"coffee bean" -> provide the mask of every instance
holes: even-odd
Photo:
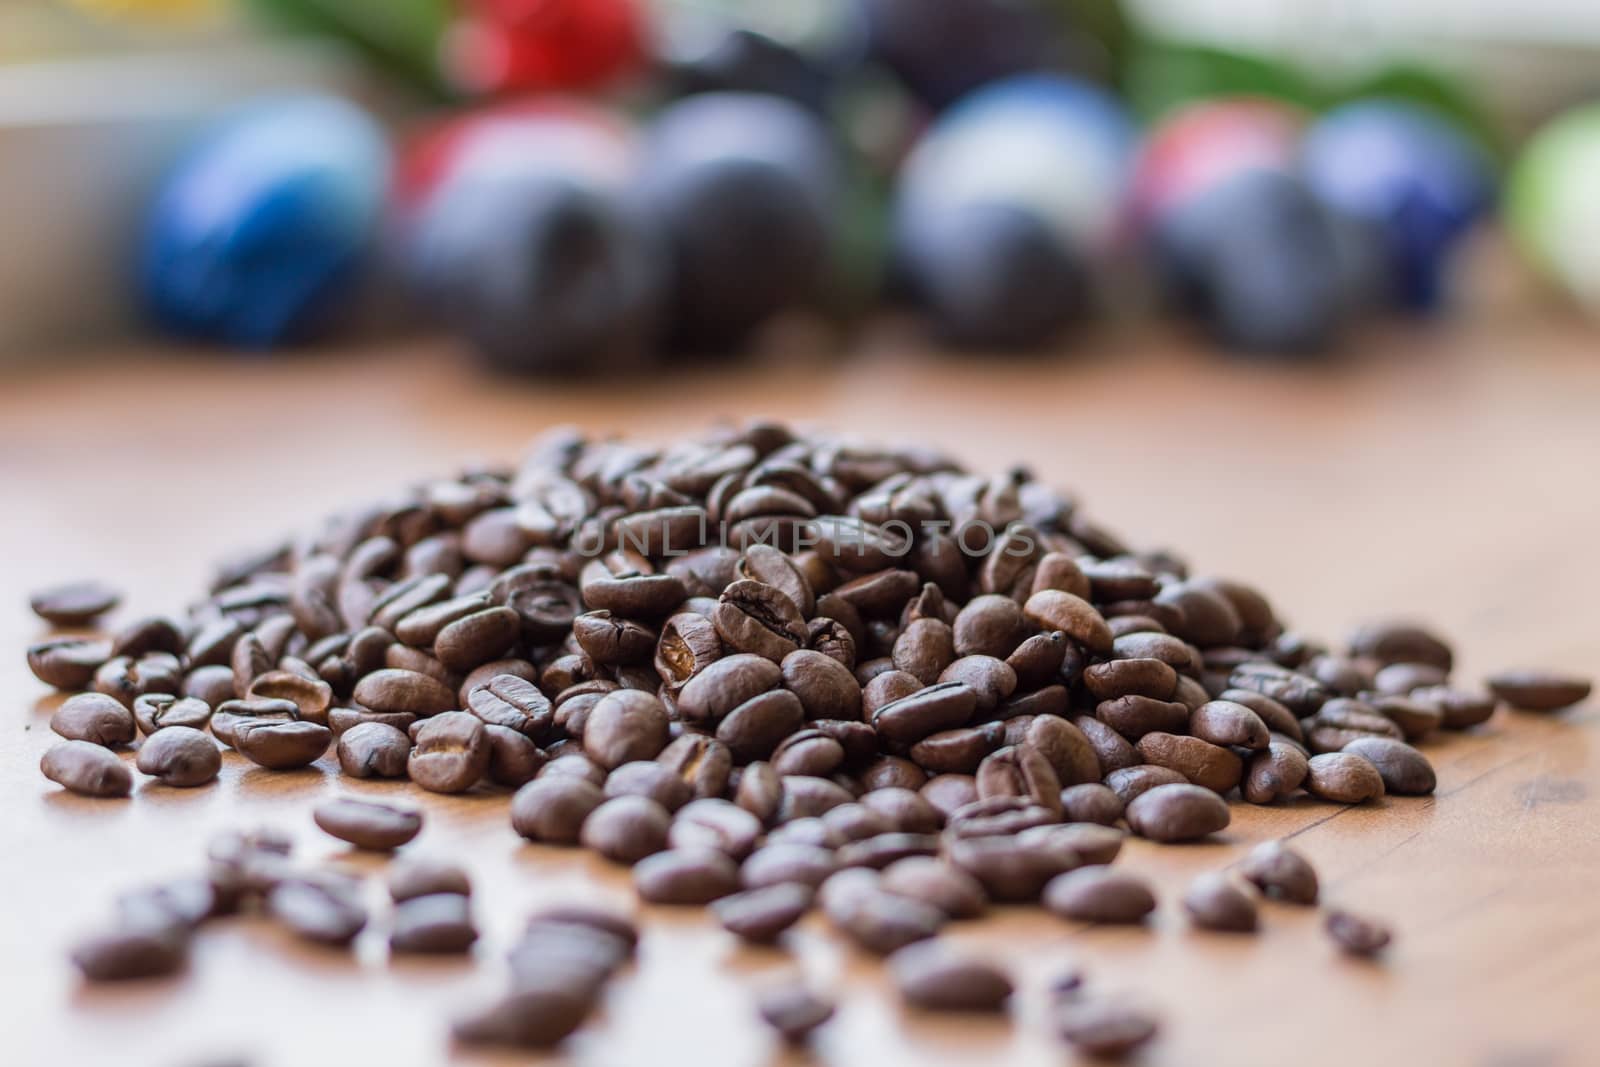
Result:
[[[1062,1037],[1086,1056],[1109,1060],[1124,1058],[1153,1038],[1159,1030],[1155,1017],[1140,1009],[1117,1001],[1101,1000],[1064,1000],[1053,1008],[1054,1025]]]
[[[1183,897],[1183,906],[1196,926],[1204,929],[1232,932],[1253,932],[1257,925],[1257,904],[1250,890],[1240,881],[1226,874],[1206,873],[1192,881]]]
[[[738,891],[739,874],[734,861],[722,851],[707,847],[674,848],[646,857],[633,868],[634,885],[640,897],[649,903],[675,905],[705,905]]]
[[[85,740],[68,740],[53,744],[41,757],[40,768],[44,776],[71,792],[82,796],[111,798],[128,796],[132,788],[132,775],[123,761],[103,746]]]
[[[1132,766],[1118,769],[1107,774],[1104,782],[1123,802],[1125,806],[1131,804],[1136,797],[1161,785],[1187,783],[1187,779],[1181,774],[1169,768],[1137,763]]]
[[[1342,910],[1332,910],[1327,914],[1324,927],[1329,936],[1341,950],[1351,955],[1369,958],[1378,954],[1392,942],[1392,934],[1388,927],[1380,922]]]
[[[732,755],[726,745],[710,737],[687,733],[672,741],[658,756],[656,761],[677,775],[688,787],[694,798],[721,796],[726,789],[732,772]]]
[[[798,1045],[805,1043],[814,1031],[833,1017],[835,1008],[832,1002],[824,999],[800,985],[784,985],[771,988],[762,993],[758,1002],[758,1014],[789,1045]]]
[[[911,622],[894,642],[891,658],[896,669],[912,675],[925,686],[937,682],[941,674],[955,659],[953,636],[951,627],[941,619],[923,618]]]
[[[1490,696],[1447,686],[1430,686],[1413,690],[1410,696],[1412,700],[1432,706],[1440,711],[1442,728],[1453,730],[1467,729],[1487,721],[1493,714],[1497,706],[1496,699]]]
[[[499,657],[521,637],[522,621],[517,612],[507,607],[497,606],[484,608],[451,621],[440,629],[432,644],[434,655],[450,670],[464,672]]]
[[[422,828],[423,818],[420,812],[374,801],[346,797],[320,803],[312,812],[316,824],[327,833],[359,848],[377,851],[392,851],[413,840]]]
[[[737,764],[770,757],[780,742],[801,728],[804,722],[804,711],[797,697],[791,691],[778,689],[754,697],[730,711],[717,726],[716,738],[727,745]]]
[[[1302,731],[1299,720],[1281,703],[1259,693],[1241,689],[1226,689],[1217,699],[1242,705],[1253,711],[1268,728],[1269,732],[1283,734],[1297,741],[1303,740]]]
[[[943,824],[943,817],[934,806],[909,787],[879,786],[863,794],[860,799],[861,806],[881,816],[893,830],[909,833],[936,833]]]
[[[789,654],[804,646],[808,638],[805,621],[792,600],[777,588],[757,581],[740,580],[732,583],[721,594],[718,607],[712,613],[711,620],[725,647],[735,652],[758,655],[778,664]]]
[[[140,772],[158,779],[165,785],[182,788],[204,785],[216,779],[221,769],[221,754],[215,742],[200,730],[185,726],[169,726],[147,737],[137,753],[136,766]]]
[[[1183,703],[1157,700],[1137,694],[1100,702],[1095,709],[1096,718],[1113,729],[1124,738],[1136,742],[1150,733],[1172,733],[1185,729],[1190,717],[1189,709]]]
[[[1123,816],[1125,805],[1117,793],[1102,783],[1082,783],[1063,789],[1060,798],[1064,818],[1070,822],[1086,822],[1109,826],[1115,825]]]
[[[1106,774],[1139,764],[1141,760],[1133,744],[1107,724],[1093,717],[1079,715],[1071,720],[1092,750],[1098,767]]]
[[[759,656],[744,654],[736,654],[723,657],[689,680],[678,694],[677,711],[686,721],[713,725],[739,705],[778,686],[782,679],[782,672],[777,663]]]
[[[151,653],[162,653],[176,656],[184,651],[185,643],[181,629],[173,620],[160,616],[148,616],[131,621],[120,628],[114,637],[111,650],[113,657],[126,657],[137,660]]]
[[[1133,832],[1148,839],[1168,843],[1198,839],[1226,828],[1231,820],[1227,803],[1213,791],[1190,783],[1159,785],[1135,797],[1127,803],[1126,818]]]
[[[1239,873],[1268,897],[1302,905],[1314,905],[1318,898],[1319,889],[1318,878],[1313,867],[1301,854],[1276,841],[1268,841],[1254,848],[1240,863]]]
[[[669,767],[658,761],[635,761],[622,765],[611,772],[604,782],[605,797],[640,796],[652,800],[670,813],[684,806],[695,796],[687,782]]]
[[[913,899],[931,905],[952,919],[979,918],[987,909],[987,895],[982,885],[976,878],[941,859],[930,856],[911,856],[899,859],[884,868],[880,885],[884,891]]]
[[[155,929],[173,929],[180,934],[193,931],[204,923],[229,911],[228,903],[216,891],[209,879],[196,876],[135,890],[118,896],[116,906],[119,921],[121,926]]]
[[[977,707],[977,694],[971,687],[959,682],[946,682],[933,685],[880,707],[873,715],[872,722],[878,733],[893,743],[909,746],[936,732],[964,725]]]
[[[135,699],[132,711],[137,727],[142,734],[149,735],[165,727],[182,726],[204,730],[212,717],[212,708],[203,700],[191,697],[182,698],[166,694],[145,694]]]
[[[121,593],[100,581],[84,580],[53,586],[31,593],[29,599],[30,607],[37,616],[57,627],[74,627],[90,625],[96,618],[116,608],[121,600]]]
[[[339,735],[336,747],[336,753],[341,769],[344,773],[357,778],[401,778],[407,776],[407,764],[412,744],[406,732],[381,722],[363,722],[352,726]]]
[[[1249,759],[1241,789],[1244,798],[1252,803],[1268,804],[1291,795],[1302,787],[1309,773],[1308,759],[1303,751],[1291,743],[1273,740],[1265,751],[1255,753]]]
[[[554,717],[551,701],[531,682],[514,674],[501,673],[472,688],[467,694],[466,708],[486,723],[509,728],[537,740],[550,726]]]
[[[536,842],[571,845],[579,842],[581,829],[586,819],[605,799],[600,787],[587,779],[571,774],[550,772],[560,760],[556,760],[546,766],[544,774],[519,789],[513,798],[511,809],[512,826],[519,835]]]
[[[723,648],[712,621],[706,616],[691,612],[683,612],[669,618],[663,625],[654,650],[654,665],[664,685],[676,690],[723,656]]]
[[[1448,680],[1448,672],[1432,665],[1416,663],[1392,663],[1378,670],[1373,677],[1372,687],[1379,695],[1405,695],[1418,688],[1445,684]]]
[[[822,905],[829,919],[841,932],[862,949],[878,955],[888,955],[911,944],[934,937],[948,920],[945,914],[933,906],[911,898],[888,893],[874,886],[845,893],[828,894],[828,887],[835,882],[831,879],[823,888]]]
[[[426,790],[446,794],[464,792],[479,782],[487,772],[494,751],[482,721],[472,714],[464,712],[445,712],[423,721],[418,728],[407,762],[407,772],[410,779]]]
[[[837,865],[831,848],[799,841],[775,841],[769,836],[767,843],[749,855],[740,868],[741,884],[747,889],[756,889],[787,883],[794,883],[816,888],[837,869]]]
[[[391,898],[397,903],[420,897],[438,894],[453,894],[466,897],[471,895],[471,884],[466,872],[458,865],[424,857],[399,860],[391,867],[387,883]]]
[[[762,833],[762,821],[739,805],[720,799],[709,798],[694,801],[684,807],[672,818],[669,839],[674,849],[712,848],[737,860],[742,860],[752,852]]]
[[[456,696],[449,687],[425,674],[403,669],[383,669],[372,672],[359,680],[353,692],[354,701],[365,707],[377,712],[408,713],[423,717],[433,716],[456,708]]]
[[[1348,642],[1352,656],[1365,657],[1386,664],[1401,662],[1424,663],[1448,672],[1453,664],[1453,655],[1448,644],[1421,625],[1403,620],[1385,620],[1360,626],[1350,637]]]
[[[1157,701],[1169,701],[1177,685],[1177,675],[1171,666],[1161,660],[1135,658],[1115,660],[1093,665],[1085,669],[1082,679],[1085,687],[1098,701],[1109,701],[1128,696],[1138,696]]]
[[[1418,796],[1431,794],[1436,786],[1436,776],[1432,765],[1424,755],[1410,745],[1388,738],[1366,737],[1351,741],[1343,751],[1365,758],[1377,768],[1386,793],[1405,796]]]
[[[1189,733],[1212,744],[1258,750],[1267,748],[1270,739],[1268,727],[1254,711],[1244,705],[1224,700],[1214,700],[1202,705],[1190,714],[1188,722]]]
[[[1018,689],[1025,690],[1046,685],[1059,674],[1067,649],[1067,643],[1065,635],[1052,631],[1029,637],[1016,647],[1004,660],[1016,676]]]
[[[604,768],[611,769],[629,761],[654,759],[665,748],[668,741],[668,717],[659,700],[651,694],[633,690],[620,690],[603,696],[590,713],[584,728],[584,748],[586,753]]]
[[[776,818],[780,823],[799,818],[823,815],[835,808],[851,803],[855,795],[835,780],[805,776],[789,776],[780,779],[782,788],[782,798]]]
[[[29,668],[40,681],[64,691],[75,691],[87,688],[98,670],[111,656],[110,641],[82,638],[58,638],[29,645],[26,656]]]
[[[711,906],[714,915],[723,928],[744,940],[760,944],[773,943],[810,910],[814,890],[809,886],[793,882],[786,882],[740,892],[717,900]]]
[[[1299,719],[1313,715],[1332,696],[1327,688],[1313,679],[1275,664],[1259,661],[1244,664],[1232,669],[1227,680],[1228,687],[1253,691],[1277,701]]]
[[[953,627],[954,650],[958,656],[981,654],[1003,659],[1011,655],[1028,636],[1028,623],[1016,601],[1008,596],[986,595],[974,598],[958,612]]]
[[[188,938],[168,928],[126,924],[121,926],[83,938],[75,944],[71,952],[72,962],[89,982],[117,982],[164,976],[180,971],[187,960]]]
[[[976,780],[980,798],[995,796],[1015,796],[1059,814],[1061,784],[1048,760],[1034,746],[1023,744],[1002,748],[984,759],[976,771]]]
[[[947,842],[946,857],[954,865],[979,881],[992,899],[1003,902],[1028,902],[1037,900],[1045,884],[1056,876],[1081,865],[1083,859],[1075,850],[1052,845],[1046,842],[1024,840],[1020,833],[1015,837],[997,835],[954,839]]]
[[[307,722],[250,719],[239,723],[233,734],[233,747],[252,762],[273,770],[290,770],[308,766],[324,754],[333,740],[331,731],[325,726]]]
[[[808,649],[801,649],[786,656],[780,664],[782,685],[798,698],[807,719],[859,720],[862,713],[862,688],[853,675],[843,664],[821,652]]]
[[[267,907],[272,917],[298,936],[312,942],[334,946],[347,946],[366,925],[367,915],[360,902],[356,884],[344,878],[323,874],[292,877],[280,882],[267,894]]]
[[[406,954],[454,954],[467,952],[479,935],[472,921],[469,899],[464,895],[446,892],[410,897],[396,904],[389,941],[391,952]]]
[[[1046,885],[1042,899],[1045,907],[1062,918],[1080,921],[1119,924],[1139,923],[1156,908],[1156,901],[1153,893],[1144,881],[1136,876],[1098,865],[1078,869],[1059,875]]]
[[[129,709],[117,700],[99,693],[84,693],[66,699],[51,715],[50,728],[58,735],[69,740],[85,741],[107,747],[117,747],[133,742],[135,735],[135,718]]]
[[[901,997],[908,1005],[925,1010],[940,1012],[1000,1012],[1013,992],[1013,984],[1004,971],[990,963],[956,950],[936,939],[913,944],[895,953],[888,962],[891,976]]]
[[[1043,629],[1063,632],[1070,638],[1091,652],[1102,655],[1112,653],[1113,639],[1104,619],[1090,603],[1082,598],[1063,591],[1050,589],[1032,593],[1023,607],[1023,613],[1028,620]]]
[[[1231,750],[1194,737],[1164,733],[1151,733],[1141,738],[1136,746],[1141,756],[1147,763],[1176,770],[1191,782],[1224,795],[1241,781],[1243,770],[1242,760]]]
[[[1308,763],[1308,773],[1304,788],[1317,798],[1340,804],[1356,804],[1382,797],[1385,791],[1383,779],[1375,765],[1364,757],[1351,752],[1335,752],[1313,756]]]
[[[549,758],[527,736],[507,727],[486,723],[483,728],[490,747],[490,759],[485,775],[491,783],[509,788],[515,789],[533,779]]]
[[[596,991],[562,986],[554,982],[542,982],[531,986],[519,986],[494,1003],[474,1014],[456,1021],[451,1030],[454,1040],[469,1045],[506,1046],[527,1049],[551,1049],[578,1029],[596,1006]]]
[[[605,801],[591,812],[583,822],[579,839],[581,844],[612,862],[629,865],[666,848],[671,817],[667,809],[655,801],[643,796],[619,796]]]
[[[1556,711],[1581,703],[1589,697],[1592,688],[1590,680],[1546,670],[1532,669],[1499,671],[1488,679],[1488,687],[1495,697],[1515,708],[1531,711]]]

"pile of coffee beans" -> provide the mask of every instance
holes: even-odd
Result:
[[[930,450],[875,448],[759,422],[663,449],[554,431],[513,468],[476,467],[335,517],[309,535],[230,561],[185,619],[142,618],[106,636],[58,636],[27,651],[35,675],[69,693],[50,723],[63,738],[41,761],[46,776],[83,796],[127,797],[133,777],[115,752],[142,737],[136,768],[171,787],[203,786],[219,773],[218,740],[262,768],[291,771],[328,756],[350,777],[405,778],[431,793],[510,790],[510,825],[529,841],[587,848],[632,870],[638,897],[653,904],[706,906],[738,938],[770,943],[813,908],[862,949],[887,956],[906,1001],[933,1010],[995,1010],[1008,999],[1010,977],[933,939],[948,923],[982,915],[991,903],[1037,903],[1072,921],[1139,923],[1156,905],[1149,886],[1110,867],[1129,832],[1161,843],[1197,840],[1228,826],[1231,798],[1268,805],[1302,793],[1336,805],[1433,791],[1434,771],[1417,744],[1488,720],[1501,700],[1548,712],[1585,699],[1588,683],[1532,670],[1497,675],[1488,693],[1451,682],[1452,650],[1425,627],[1400,621],[1365,626],[1337,651],[1286,626],[1263,593],[1235,580],[1197,575],[1176,555],[1134,549],[1021,468],[983,477]],[[547,1046],[581,1025],[605,981],[630,958],[637,931],[591,914],[531,923],[505,1003],[457,1027],[458,1039]],[[214,851],[208,892],[169,892],[189,931],[206,914],[254,903],[305,938],[347,945],[367,919],[349,878],[291,867],[277,841],[243,836]],[[1196,926],[1233,932],[1257,928],[1260,897],[1312,904],[1317,880],[1302,858],[1278,848],[1196,881],[1182,901]],[[464,875],[422,874],[397,906],[391,943],[397,951],[463,951],[473,940]],[[76,959],[92,979],[159,973],[182,963],[181,940],[134,921],[85,944]],[[1060,998],[1060,1033],[1098,1055],[1131,1049],[1156,1031],[1143,1008],[1072,992]],[[396,849],[418,833],[420,812],[341,799],[317,809],[317,824],[359,848]],[[765,992],[758,1010],[785,1038],[798,1041],[832,1014],[817,994],[798,986]],[[85,623],[118,603],[114,591],[89,583],[38,595],[34,607],[47,621]],[[1334,912],[1327,929],[1348,951],[1371,954],[1388,940],[1382,925]]]

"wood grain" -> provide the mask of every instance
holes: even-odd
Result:
[[[1226,364],[1169,335],[1102,333],[1047,361],[927,359],[915,337],[885,326],[848,365],[785,352],[757,367],[672,372],[664,382],[551,386],[483,380],[445,346],[325,354],[254,363],[156,351],[9,380],[0,389],[0,482],[11,512],[0,528],[0,684],[8,698],[0,722],[0,1063],[200,1065],[232,1056],[257,1064],[432,1064],[448,1060],[447,1019],[497,986],[499,955],[535,901],[597,897],[632,904],[625,877],[591,856],[524,845],[508,828],[506,796],[422,797],[430,821],[413,849],[462,859],[474,870],[485,938],[473,963],[389,961],[377,933],[352,957],[304,948],[254,920],[205,932],[186,975],[129,989],[82,988],[63,958],[73,934],[106,915],[115,891],[197,868],[207,838],[222,828],[268,822],[294,831],[304,852],[378,872],[382,861],[348,855],[310,824],[311,801],[334,792],[415,797],[404,784],[341,781],[329,766],[277,776],[228,758],[217,786],[182,793],[146,783],[125,803],[68,797],[37,774],[51,702],[21,664],[21,647],[41,631],[22,606],[30,587],[91,574],[125,582],[136,609],[180,609],[219,555],[306,525],[346,498],[380,494],[473,457],[509,458],[530,435],[556,422],[667,439],[720,416],[774,415],[891,440],[932,439],[980,469],[1024,460],[1138,544],[1177,547],[1202,570],[1256,581],[1295,624],[1334,637],[1371,615],[1416,612],[1456,637],[1463,679],[1516,663],[1592,672],[1600,661],[1599,568],[1600,369],[1592,331],[1513,315],[1427,332],[1374,335],[1348,363],[1313,369]],[[1044,1019],[1043,982],[1068,966],[1083,966],[1094,989],[1131,992],[1163,1013],[1164,1033],[1139,1062],[1162,1065],[1412,1063],[1526,1067],[1600,1062],[1593,1010],[1600,994],[1600,719],[1593,705],[1550,718],[1502,713],[1486,728],[1429,747],[1441,773],[1438,795],[1346,809],[1306,801],[1268,810],[1241,806],[1219,842],[1182,848],[1131,843],[1121,862],[1155,880],[1163,905],[1148,930],[1092,929],[1012,908],[954,934],[1004,958],[1024,979],[1013,1022],[920,1017],[900,1008],[875,962],[841,946],[813,916],[781,951],[740,948],[699,913],[647,908],[642,958],[563,1055],[595,1066],[797,1064],[753,1021],[752,983],[796,968],[840,998],[842,1011],[817,1042],[816,1060],[841,1065],[1069,1062]],[[1330,901],[1392,920],[1399,940],[1381,964],[1336,957],[1312,912],[1269,905],[1258,938],[1191,932],[1175,905],[1185,881],[1272,837],[1291,837],[1321,869]]]

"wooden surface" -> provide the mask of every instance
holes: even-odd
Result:
[[[433,1064],[448,1059],[447,1020],[498,986],[500,953],[535,901],[598,897],[631,904],[626,879],[591,856],[524,845],[509,829],[505,794],[432,798],[401,784],[342,781],[323,763],[291,776],[258,771],[229,753],[220,783],[188,792],[141,784],[127,802],[68,797],[37,773],[51,703],[22,665],[22,647],[41,630],[22,605],[27,589],[47,581],[95,574],[126,583],[134,609],[179,609],[221,554],[312,522],[334,505],[476,457],[511,457],[529,435],[557,421],[666,439],[718,415],[776,415],[897,441],[929,437],[981,469],[1025,459],[1050,480],[1079,490],[1089,512],[1144,545],[1174,545],[1202,570],[1256,581],[1294,624],[1334,637],[1371,615],[1413,611],[1455,636],[1464,680],[1504,665],[1539,664],[1593,673],[1600,660],[1599,334],[1583,326],[1503,318],[1423,334],[1386,333],[1342,366],[1306,371],[1227,364],[1160,335],[1087,337],[1074,354],[1035,362],[917,359],[914,342],[883,330],[851,364],[783,358],[757,369],[672,373],[664,384],[550,387],[483,380],[445,347],[248,363],[149,352],[0,383],[0,480],[10,512],[0,527],[0,857],[0,1063],[71,1064]],[[1488,727],[1429,747],[1441,774],[1438,796],[1346,809],[1306,801],[1270,810],[1240,806],[1219,842],[1180,848],[1131,843],[1120,862],[1157,882],[1163,905],[1147,930],[1088,929],[1017,909],[953,932],[1012,964],[1024,980],[1013,1022],[920,1017],[903,1011],[881,981],[880,965],[838,944],[815,915],[790,935],[786,951],[742,949],[697,911],[646,910],[641,966],[616,982],[600,1015],[565,1047],[571,1059],[607,1067],[792,1063],[752,1018],[752,983],[794,967],[839,997],[842,1011],[817,1042],[816,1059],[837,1065],[1070,1063],[1045,1026],[1043,982],[1079,964],[1096,990],[1133,992],[1164,1015],[1164,1033],[1140,1061],[1162,1065],[1408,1063],[1530,1067],[1600,1063],[1600,716],[1592,704],[1553,719],[1501,713]],[[120,989],[84,989],[63,958],[73,933],[101,919],[119,889],[197,869],[206,840],[223,828],[268,822],[294,831],[303,853],[380,871],[380,860],[348,857],[309,820],[313,800],[339,791],[420,799],[430,820],[412,850],[456,857],[473,869],[484,938],[473,962],[389,962],[376,929],[353,956],[301,947],[257,921],[231,921],[204,931],[183,977]],[[1392,920],[1399,940],[1381,965],[1337,958],[1310,912],[1269,905],[1257,938],[1189,931],[1175,903],[1185,881],[1272,837],[1290,837],[1322,870],[1327,900]]]

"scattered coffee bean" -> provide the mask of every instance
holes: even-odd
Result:
[[[704,905],[738,891],[738,868],[726,854],[713,847],[671,848],[650,856],[636,864],[633,870],[634,885],[641,898],[651,903],[677,905]]]
[[[1319,890],[1318,878],[1313,867],[1302,855],[1277,841],[1268,841],[1249,852],[1239,866],[1240,875],[1255,886],[1267,897],[1301,905],[1313,905],[1317,902]]]
[[[407,954],[454,954],[467,952],[479,935],[472,921],[469,898],[460,894],[445,892],[409,897],[395,907],[390,936],[390,951]]]
[[[1159,1029],[1155,1017],[1140,1009],[1117,1001],[1068,999],[1057,1003],[1053,1010],[1053,1018],[1057,1030],[1064,1039],[1085,1055],[1108,1060],[1124,1058],[1153,1038]]]
[[[469,1045],[504,1046],[527,1049],[551,1049],[579,1028],[595,1007],[596,990],[567,988],[555,982],[541,982],[535,985],[520,985],[502,998],[476,1014],[457,1020],[452,1027],[452,1035],[456,1041]]]
[[[132,742],[136,735],[135,719],[129,708],[111,697],[98,693],[83,693],[66,699],[51,715],[50,728],[64,739],[84,741],[107,747],[117,747]]]
[[[356,778],[404,778],[407,774],[407,765],[412,743],[404,731],[380,722],[362,722],[351,727],[338,736],[336,753],[342,772]]]
[[[110,641],[82,638],[56,638],[28,646],[26,657],[29,668],[40,681],[61,691],[75,691],[87,688],[102,665],[111,657]]]
[[[800,985],[785,985],[768,989],[759,996],[758,1014],[789,1045],[799,1045],[805,1043],[814,1031],[833,1017],[835,1008],[832,1002],[824,999]]]
[[[1592,686],[1588,679],[1538,669],[1521,669],[1498,672],[1488,679],[1488,686],[1494,696],[1515,708],[1531,711],[1557,711],[1580,703],[1589,697]]]
[[[809,886],[793,882],[786,882],[740,892],[718,899],[710,907],[723,928],[744,940],[762,944],[773,943],[786,930],[795,924],[811,907],[814,890]]]
[[[30,595],[29,601],[32,611],[43,620],[57,627],[76,627],[89,625],[96,619],[117,607],[121,599],[120,592],[103,583],[90,580],[62,584],[39,590]]]
[[[163,728],[180,726],[203,730],[208,725],[212,715],[212,708],[205,700],[194,697],[178,697],[167,694],[143,694],[134,701],[132,710],[139,732],[148,736]]]
[[[1110,826],[1114,825],[1124,816],[1125,804],[1115,791],[1100,783],[1083,783],[1065,788],[1060,796],[1064,820],[1071,822],[1087,822]]]
[[[413,840],[422,828],[423,816],[419,811],[399,808],[382,802],[345,797],[321,803],[313,811],[313,820],[324,831],[359,848],[377,851],[391,851]]]
[[[388,888],[392,899],[398,903],[418,897],[448,893],[465,897],[471,895],[471,884],[466,872],[457,864],[424,857],[399,860],[389,871]]]
[[[356,885],[343,877],[318,874],[287,878],[273,887],[267,895],[267,906],[271,915],[298,936],[313,942],[335,946],[347,946],[366,924],[367,914],[360,902]]]
[[[1156,899],[1145,881],[1136,876],[1098,865],[1078,869],[1060,875],[1046,885],[1042,899],[1044,906],[1053,913],[1063,918],[1080,921],[1118,924],[1139,923],[1156,908]]]
[[[1013,984],[1004,971],[990,963],[955,950],[938,938],[913,944],[896,952],[888,961],[891,976],[902,999],[913,1007],[936,1012],[1000,1012],[1013,992]]]
[[[929,856],[913,856],[900,859],[883,869],[880,885],[884,891],[903,896],[931,905],[952,919],[966,919],[979,917],[987,910],[988,898],[982,885],[976,878],[941,859]]]
[[[182,788],[196,787],[215,780],[221,769],[221,754],[215,742],[200,730],[185,726],[169,726],[146,737],[137,754],[136,765],[141,773],[157,778],[165,785]]]
[[[108,798],[126,797],[131,793],[133,779],[127,765],[112,752],[102,746],[89,741],[67,740],[52,745],[41,758],[40,768],[45,777],[71,792],[82,796]]]
[[[1226,874],[1208,873],[1200,876],[1192,882],[1183,897],[1183,906],[1196,926],[1205,929],[1230,932],[1253,932],[1257,925],[1257,904],[1249,889],[1238,880]]]
[[[450,794],[464,792],[478,783],[488,772],[493,750],[482,720],[467,712],[445,712],[423,721],[417,732],[407,762],[407,773],[411,780],[430,792]]]
[[[71,950],[71,958],[86,980],[93,982],[117,982],[163,976],[178,972],[187,961],[187,936],[175,934],[171,928],[142,925],[125,925],[81,939]]]
[[[1364,757],[1352,752],[1334,752],[1313,756],[1308,763],[1308,773],[1304,788],[1314,796],[1334,803],[1356,804],[1382,797],[1385,791],[1383,779],[1376,766]]]
[[[1368,737],[1355,739],[1346,745],[1343,751],[1366,759],[1377,769],[1386,794],[1405,796],[1418,796],[1431,794],[1436,786],[1436,775],[1431,763],[1420,751],[1406,743],[1387,738]]]
[[[1171,842],[1195,840],[1227,828],[1231,818],[1228,805],[1214,792],[1199,786],[1184,783],[1160,785],[1138,796],[1128,804],[1126,812],[1127,822],[1134,833],[1154,841]]]
[[[1295,744],[1286,741],[1272,740],[1266,750],[1253,754],[1246,765],[1245,778],[1241,785],[1242,796],[1251,803],[1269,804],[1293,794],[1301,788],[1310,772],[1306,754]]]
[[[1364,957],[1375,956],[1388,946],[1392,939],[1392,933],[1387,926],[1375,920],[1359,916],[1344,910],[1331,910],[1326,916],[1324,927],[1330,938],[1347,954]]]
[[[666,848],[671,816],[662,805],[645,796],[619,796],[605,801],[588,815],[581,828],[579,840],[583,846],[613,862],[629,865]]]
[[[513,798],[511,808],[512,826],[518,834],[532,841],[551,844],[570,845],[578,843],[585,820],[605,799],[601,789],[591,781],[574,775],[546,773],[520,788]],[[546,772],[555,766],[556,761],[546,766]]]

